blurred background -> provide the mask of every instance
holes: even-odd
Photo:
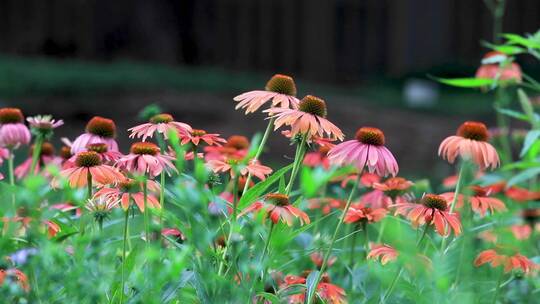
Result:
[[[502,0],[245,0],[0,0],[0,105],[21,107],[26,115],[49,114],[65,120],[66,125],[56,130],[58,135],[73,138],[82,132],[88,118],[98,115],[115,119],[119,130],[118,139],[126,150],[129,144],[126,129],[139,123],[137,114],[145,105],[156,103],[178,120],[227,137],[236,133],[251,136],[267,125],[260,113],[248,116],[234,109],[233,97],[247,90],[261,89],[274,73],[288,74],[296,78],[300,98],[307,94],[317,95],[327,100],[330,119],[351,137],[357,128],[364,125],[379,127],[386,132],[388,145],[397,157],[404,175],[437,174],[444,177],[451,169],[436,157],[437,145],[465,120],[482,120],[492,125],[494,118],[490,93],[442,87],[428,77],[472,77],[486,49],[482,42],[495,42],[497,32],[534,33],[540,28],[540,0],[507,0],[503,15],[496,19],[488,5],[501,4]],[[287,140],[277,134],[271,140],[266,162],[287,162],[295,155]],[[520,57],[519,65],[532,76],[539,75],[535,61]]]

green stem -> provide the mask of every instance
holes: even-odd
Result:
[[[260,143],[253,160],[258,160],[264,149],[266,143],[269,137],[269,135],[272,131],[272,127],[274,123],[275,119],[274,117],[270,118],[270,119]],[[246,182],[244,188],[242,192],[242,196],[248,190],[250,181],[251,181],[252,176],[250,172],[246,178]]]
[[[88,171],[87,176],[87,201],[92,199],[93,194],[92,187],[92,176],[90,172],[91,171]],[[86,227],[86,223],[85,219],[87,215],[87,214],[82,213],[80,217],[80,225],[79,230],[82,236],[83,235],[84,235]]]
[[[42,148],[43,141],[43,137],[40,135],[38,135],[34,143],[32,154],[32,161],[29,173],[31,175],[35,175],[35,169],[38,163]]]
[[[163,227],[163,219],[165,211],[165,199],[164,201],[165,195],[165,173],[164,169],[161,173],[160,178],[160,204],[161,208],[160,219],[160,223]]]
[[[492,303],[495,304],[497,300],[498,296],[501,286],[501,282],[504,275],[504,271],[502,268],[498,278],[496,285],[496,289],[495,289],[493,298]]]
[[[351,205],[354,196],[355,196],[358,186],[360,180],[363,172],[359,172],[349,196],[346,205],[344,209],[337,225],[335,229],[329,246],[323,259],[322,264],[316,278],[314,286],[318,286],[323,273],[325,272],[328,260],[330,256],[338,234],[343,223],[345,217]],[[315,292],[308,298],[306,304],[312,304],[315,297]]]
[[[362,225],[364,236],[364,244],[365,256],[367,259],[367,255],[369,251],[369,240],[368,227],[367,222],[363,222]]]
[[[238,189],[238,182],[239,174],[236,174],[234,179],[232,180],[233,184],[233,212],[230,225],[229,233],[226,242],[225,248],[219,266],[218,271],[218,275],[221,275],[224,269],[225,264],[225,260],[231,246],[232,237],[234,229],[236,223],[237,211]]]
[[[127,237],[128,233],[129,211],[129,205],[127,210],[126,208],[124,220],[123,241],[122,263],[121,268],[121,289],[120,300],[120,304],[123,303],[124,294],[125,290],[125,265],[126,257]]]
[[[17,212],[16,207],[16,199],[14,185],[15,187],[14,167],[13,163],[14,159],[14,155],[13,150],[14,149],[8,148],[8,168],[9,182],[12,189],[11,188],[12,194],[12,205],[14,214],[18,213]]]
[[[149,223],[148,214],[148,206],[147,202],[148,198],[148,187],[147,178],[148,177],[144,176],[143,183],[143,190],[144,210],[144,221],[145,233],[146,243],[148,244],[150,241]]]
[[[285,194],[288,195],[291,191],[296,178],[296,176],[301,166],[304,156],[306,149],[306,145],[308,134],[304,134],[301,142],[297,147],[295,158],[293,163],[293,167],[291,173],[290,179],[288,184],[285,190]]]
[[[458,175],[458,179],[457,181],[453,199],[450,208],[449,213],[453,213],[453,212],[458,201],[458,198],[461,192],[461,187],[462,189],[466,165],[466,161],[462,161],[459,171]],[[441,254],[444,254],[444,252],[446,245],[446,239],[448,238],[443,238],[442,242],[441,243]]]
[[[497,126],[501,132],[501,136],[499,136],[499,142],[501,146],[503,153],[502,157],[503,162],[508,163],[512,161],[512,151],[509,139],[510,138],[509,119],[504,114],[499,111],[496,111],[496,118]],[[498,109],[503,109],[508,105],[506,92],[506,88],[499,86],[495,93],[495,107]]]

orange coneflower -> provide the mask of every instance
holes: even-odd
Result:
[[[142,213],[145,209],[143,187],[143,183],[134,179],[124,178],[114,187],[106,187],[102,188],[95,193],[94,197],[104,197],[113,200],[119,200],[121,205],[124,210],[128,210],[130,203],[130,199],[135,203]],[[147,196],[147,205],[151,208],[161,208],[159,201],[153,193],[159,193],[160,188],[159,184],[152,180],[148,180],[147,185],[149,192]]]
[[[356,132],[355,139],[347,141],[337,145],[328,152],[328,157],[332,164],[341,165],[354,165],[359,170],[363,170],[365,166],[371,174],[374,172],[380,176],[385,176],[389,175],[396,176],[399,169],[398,165],[393,155],[385,146],[385,138],[384,134],[380,129],[369,127],[362,127]]]
[[[296,86],[292,77],[286,75],[276,74],[268,81],[265,87],[265,90],[258,90],[250,91],[234,97],[235,101],[239,102],[234,109],[246,109],[245,114],[248,114],[256,111],[263,105],[269,101],[272,101],[272,107],[293,108],[293,109],[297,108],[299,102],[296,97],[297,91]]]
[[[169,132],[174,131],[184,134],[191,132],[192,130],[191,126],[185,123],[174,121],[173,115],[163,113],[152,116],[149,120],[149,122],[133,127],[127,130],[132,133],[128,136],[131,138],[140,138],[144,143],[149,136],[151,139],[156,132],[162,135],[165,140],[169,139],[168,138]]]
[[[461,225],[460,220],[457,214],[448,212],[448,202],[443,196],[432,194],[426,194],[420,199],[420,203],[399,203],[392,206],[396,208],[395,214],[401,214],[406,216],[412,223],[413,227],[417,227],[420,225],[434,225],[437,232],[442,236],[448,236],[451,230],[458,236],[461,232]],[[448,225],[451,229],[447,229]]]
[[[28,278],[23,272],[16,268],[10,268],[6,269],[0,269],[0,286],[4,285],[6,283],[6,279],[11,279],[18,284],[20,288],[24,290],[25,292],[29,292],[30,290],[30,286],[28,280]]]
[[[313,252],[310,256],[311,261],[312,261],[315,265],[319,270],[322,266],[324,256],[322,252]],[[332,266],[334,264],[337,259],[338,258],[334,256],[330,256],[327,262],[328,267]]]
[[[511,256],[499,254],[494,249],[490,249],[481,252],[476,258],[474,262],[474,266],[478,267],[489,262],[492,267],[504,266],[504,272],[506,273],[514,269],[520,269],[526,274],[530,273],[532,270],[537,269],[538,265],[519,253]]]
[[[497,51],[489,51],[483,58],[481,62],[482,64],[478,69],[475,76],[476,78],[487,79],[491,79],[503,81],[503,83],[507,82],[511,82],[520,83],[522,80],[522,74],[520,66],[514,62],[509,62],[509,59],[507,55],[501,52]]]
[[[492,214],[496,211],[501,212],[506,211],[506,207],[503,201],[494,197],[491,197],[491,187],[484,187],[475,185],[469,188],[474,192],[468,199],[471,205],[472,210],[477,213],[482,217],[486,215],[488,208]],[[441,194],[447,201],[454,201],[454,193],[449,192]],[[464,196],[459,193],[456,203],[456,208],[461,208],[463,204]]]
[[[316,291],[317,295],[324,301],[331,304],[340,304],[347,303],[346,298],[346,294],[344,290],[340,287],[336,285],[331,283],[329,277],[326,273],[322,275],[320,283],[318,283]],[[280,287],[282,289],[288,289],[290,286],[306,284],[306,277],[309,275],[310,271],[306,271],[302,276],[291,275],[287,275],[284,279],[283,285],[282,283]],[[298,304],[305,303],[305,298],[306,294],[304,290],[302,293],[298,293],[290,295],[288,299],[288,303],[293,304]]]
[[[371,186],[375,189],[362,196],[362,201],[374,208],[386,208],[390,205],[394,203],[399,203],[406,199],[407,191],[413,184],[412,182],[404,178],[398,177],[392,177],[383,182],[374,182]]]
[[[385,208],[374,208],[366,207],[364,203],[358,203],[356,204],[352,204],[346,214],[344,220],[345,223],[373,223],[377,222],[381,220],[385,217],[388,212]]]
[[[343,140],[344,136],[341,130],[327,119],[326,120],[327,110],[325,100],[311,95],[307,95],[299,103],[298,109],[278,108],[271,108],[262,112],[269,113],[269,118],[275,119],[274,124],[274,131],[284,125],[291,127],[291,137],[294,137],[298,134],[306,135],[310,141],[313,137],[324,137],[325,133],[328,137]]]
[[[470,159],[479,166],[482,171],[489,168],[494,169],[500,164],[499,156],[495,148],[487,141],[489,136],[486,126],[482,122],[467,121],[458,128],[456,135],[450,136],[443,140],[439,147],[438,153],[443,159],[447,159],[450,163],[454,163],[455,159],[459,156],[465,159]]]
[[[247,154],[250,146],[250,142],[248,138],[244,136],[238,135],[233,135],[228,138],[223,146],[208,146],[204,147],[205,157],[206,160],[210,160],[215,159],[222,160],[225,158],[243,159]]]
[[[539,200],[540,198],[540,191],[531,191],[527,189],[515,186],[512,186],[505,191],[505,195],[509,198],[515,201],[520,202],[524,202],[534,200]]]
[[[228,158],[224,160],[212,159],[207,161],[207,166],[215,173],[222,173],[229,172],[231,177],[235,177],[235,170],[233,170],[233,167],[240,166],[240,175],[244,176],[249,174],[258,178],[261,180],[265,180],[267,175],[271,174],[273,170],[269,167],[260,164],[258,161],[254,160],[249,161],[246,165],[241,164],[239,160],[234,158]]]
[[[371,249],[366,258],[369,259],[378,260],[380,257],[380,261],[382,265],[385,265],[389,262],[395,261],[397,258],[399,254],[394,248],[386,244],[371,244]]]
[[[60,175],[67,178],[71,187],[83,187],[87,185],[89,179],[96,183],[103,185],[116,182],[124,178],[123,174],[119,172],[116,168],[103,164],[98,153],[91,151],[87,151],[78,153],[75,159],[74,166],[70,168],[65,169],[60,172]],[[53,180],[52,184],[57,186],[57,181]]]
[[[117,164],[120,168],[124,169],[133,174],[148,174],[153,177],[160,175],[163,170],[170,175],[171,171],[178,172],[172,162],[175,158],[168,155],[164,155],[160,153],[160,148],[155,144],[147,142],[140,142],[132,144],[129,154],[118,160]]]
[[[226,140],[220,137],[220,134],[212,133],[208,133],[204,130],[198,129],[193,129],[190,133],[180,134],[181,145],[184,145],[190,143],[195,146],[198,146],[202,142],[203,142],[210,146],[220,146],[224,143],[226,143]]]
[[[519,225],[512,225],[510,229],[515,238],[519,240],[525,240],[529,238],[533,231],[530,225],[526,224],[523,224]]]
[[[239,217],[247,213],[253,212],[257,212],[261,210],[265,211],[265,218],[269,217],[275,225],[276,224],[281,221],[289,226],[292,226],[294,218],[298,218],[301,225],[308,224],[310,223],[310,219],[306,213],[290,204],[288,195],[283,194],[273,193],[271,194],[267,194],[262,201],[255,202],[244,210],[239,216]]]

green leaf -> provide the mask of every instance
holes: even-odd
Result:
[[[292,168],[292,164],[291,164],[277,171],[270,176],[266,179],[258,183],[247,191],[242,197],[238,203],[238,210],[242,210],[246,207],[252,202],[261,196],[267,189],[281,178],[285,174]]]
[[[279,188],[278,192],[281,193],[285,193],[286,187],[285,177],[286,176],[282,175],[279,180]]]
[[[318,277],[319,271],[312,271],[308,276],[306,280],[306,283],[307,291],[304,303],[308,303],[309,299],[311,299],[314,295],[317,289],[318,282],[316,282],[316,281]]]
[[[516,44],[524,46],[528,48],[540,49],[540,42],[536,41],[532,38],[526,38],[519,35],[513,34],[503,34],[502,36],[507,39],[509,43]]]
[[[530,168],[521,172],[510,179],[507,184],[507,188],[512,186],[533,178],[537,177],[540,173],[540,167],[533,167],[535,168]]]
[[[522,157],[526,155],[526,154],[533,145],[540,137],[540,130],[530,130],[525,137],[524,142],[522,149],[520,153],[520,157]]]
[[[450,85],[451,86],[467,88],[474,88],[487,87],[491,86],[495,84],[495,80],[491,79],[473,78],[457,78],[453,79],[437,78],[433,78],[436,80],[444,84]]]
[[[529,121],[528,116],[520,112],[508,109],[500,108],[496,108],[496,111],[503,114],[513,118],[525,121]]]
[[[270,293],[264,292],[261,292],[257,293],[257,296],[264,298],[265,300],[269,300],[272,304],[276,303],[277,304],[281,303],[280,298],[275,295]]]
[[[520,103],[524,113],[526,114],[533,128],[538,128],[540,127],[539,122],[537,115],[535,115],[533,106],[532,105],[530,101],[530,100],[526,94],[522,89],[518,89],[518,95]]]

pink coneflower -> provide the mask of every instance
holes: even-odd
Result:
[[[223,143],[226,143],[226,140],[220,137],[220,134],[212,133],[208,133],[204,130],[198,129],[193,129],[191,132],[178,135],[180,136],[181,144],[184,145],[190,143],[197,146],[203,142],[210,146],[222,146]]]
[[[397,162],[391,152],[384,146],[385,142],[385,138],[384,134],[380,129],[369,127],[362,127],[356,132],[355,139],[347,141],[337,145],[328,152],[328,157],[331,163],[337,165],[352,165],[361,171],[366,167],[370,173],[374,172],[380,176],[385,176],[389,175],[396,176],[399,169]]]
[[[274,118],[274,131],[284,125],[291,127],[291,136],[294,137],[298,134],[308,135],[308,139],[315,137],[324,137],[325,133],[328,137],[343,140],[344,136],[341,130],[331,122],[325,118],[327,114],[326,104],[324,100],[311,95],[307,95],[299,103],[298,109],[278,108],[272,108],[262,111],[270,115],[267,119]]]
[[[366,258],[369,259],[378,260],[380,257],[380,261],[382,265],[386,265],[389,262],[395,261],[397,258],[399,254],[394,248],[388,245],[384,244],[373,244],[372,243],[370,252],[368,253]]]
[[[495,148],[487,141],[489,136],[486,126],[483,123],[471,121],[467,121],[458,128],[456,135],[450,136],[443,140],[439,147],[438,154],[444,159],[448,160],[449,163],[454,163],[455,159],[459,156],[465,159],[470,159],[479,166],[482,171],[489,168],[493,169],[499,166],[500,162],[498,154]]]
[[[318,283],[316,290],[317,295],[326,303],[333,304],[342,304],[347,303],[346,298],[346,294],[344,290],[340,287],[331,283],[328,275],[326,273],[322,275],[320,283]],[[284,282],[281,287],[283,289],[288,289],[292,286],[302,285],[306,284],[306,279],[310,272],[311,271],[305,271],[302,276],[288,275],[284,278]],[[306,293],[304,289],[301,293],[293,294],[289,296],[288,301],[289,304],[300,304],[305,303],[305,299]]]
[[[374,182],[371,186],[375,189],[362,196],[362,201],[367,204],[374,208],[386,208],[390,205],[394,203],[400,203],[406,201],[407,191],[413,184],[412,182],[403,178],[399,177],[392,177],[383,182]]]
[[[116,132],[116,126],[113,120],[97,116],[94,116],[88,123],[86,127],[86,132],[75,139],[71,146],[71,150],[72,154],[76,154],[83,151],[86,151],[86,147],[90,144],[101,143],[107,144],[108,150],[113,151],[119,151],[117,142],[114,139]]]
[[[474,262],[474,266],[478,267],[484,264],[489,263],[493,267],[504,266],[504,272],[507,273],[514,269],[518,269],[522,271],[526,274],[530,273],[532,269],[533,270],[537,269],[538,265],[533,262],[526,257],[518,253],[512,256],[504,255],[498,253],[494,249],[490,249],[481,252],[476,258]]]
[[[117,151],[109,151],[107,144],[103,143],[93,143],[95,144],[90,144],[86,146],[87,151],[91,151],[96,152],[99,156],[102,162],[103,163],[109,165],[114,165],[123,155],[123,154]],[[76,156],[76,155],[71,157],[68,161],[72,163],[75,162]],[[68,168],[69,165],[64,166]]]
[[[143,183],[129,178],[124,178],[114,187],[106,187],[102,188],[95,193],[94,197],[103,197],[114,200],[119,200],[121,206],[124,210],[128,209],[131,201],[135,203],[141,212],[144,212],[145,208],[144,202]],[[147,186],[149,191],[147,197],[147,205],[151,208],[161,208],[158,198],[153,193],[159,193],[161,187],[157,183],[151,180],[147,180]]]
[[[491,51],[484,56],[482,60],[482,65],[478,69],[475,76],[475,78],[501,80],[499,81],[508,82],[521,83],[522,79],[522,72],[520,67],[517,63],[508,61],[508,56],[501,52],[495,51]]]
[[[35,130],[41,134],[45,136],[49,135],[52,130],[63,125],[64,124],[63,120],[57,120],[53,119],[51,115],[37,115],[39,116],[29,117],[26,119],[30,125],[31,129]]]
[[[228,138],[223,146],[208,146],[204,147],[205,154],[205,159],[208,160],[216,159],[221,160],[228,158],[239,159],[243,159],[247,155],[250,145],[249,139],[247,137],[239,135],[233,135]]]
[[[240,175],[244,176],[249,174],[258,178],[261,180],[265,180],[267,175],[271,174],[273,170],[269,167],[262,165],[257,161],[253,160],[249,161],[246,165],[242,165],[239,160],[232,158],[222,160],[210,160],[205,164],[215,173],[222,173],[229,172],[231,177],[235,177],[235,170],[232,168],[236,166],[241,166],[239,171]]]
[[[97,153],[92,151],[87,151],[78,153],[74,163],[74,167],[65,169],[60,172],[60,176],[67,178],[71,187],[83,187],[87,185],[90,178],[95,183],[103,185],[117,182],[123,179],[125,177],[116,168],[102,164],[101,159]],[[52,183],[54,187],[58,184],[55,178]]]
[[[413,227],[417,227],[420,225],[434,225],[437,232],[442,236],[448,236],[452,229],[456,236],[461,233],[461,225],[460,220],[457,214],[448,212],[448,203],[446,199],[439,195],[431,194],[427,194],[421,199],[419,204],[415,203],[401,203],[393,205],[392,207],[396,207],[395,214],[401,214],[406,216],[412,223]],[[447,229],[448,225],[451,229]]]
[[[258,90],[250,91],[234,97],[234,100],[238,102],[235,109],[246,109],[245,114],[248,114],[256,111],[267,102],[272,101],[272,107],[293,108],[297,108],[299,102],[297,98],[295,97],[297,92],[296,86],[292,77],[280,74],[276,74],[268,81],[265,87],[265,90]]]
[[[177,172],[177,171],[172,162],[174,158],[170,156],[161,154],[158,146],[152,143],[146,142],[140,142],[132,144],[129,155],[124,156],[116,163],[119,167],[128,171],[129,172],[142,175],[147,173],[154,177],[161,174],[164,169],[169,175],[171,171]]]
[[[523,224],[519,225],[512,225],[510,229],[515,238],[519,240],[525,240],[529,238],[533,231],[530,225],[526,224]]]
[[[281,221],[289,226],[292,226],[294,218],[298,218],[301,225],[308,224],[310,223],[310,219],[306,213],[290,204],[288,195],[283,194],[273,193],[271,194],[267,194],[262,202],[259,201],[246,208],[239,216],[239,217],[247,213],[262,211],[265,211],[265,218],[269,217],[275,225],[276,224]]]
[[[163,113],[161,114],[157,114],[150,118],[149,122],[133,127],[127,130],[132,133],[128,136],[131,138],[140,138],[144,143],[148,137],[152,138],[156,132],[162,135],[165,140],[167,140],[170,132],[178,132],[181,134],[189,134],[192,130],[191,126],[185,123],[175,121],[172,115]]]
[[[60,166],[61,162],[60,158],[54,155],[55,150],[52,144],[45,142],[41,145],[40,155],[37,162],[35,166],[34,173],[37,174],[41,171],[42,168],[48,165],[55,165]],[[34,147],[33,145],[30,150],[30,155],[25,161],[15,168],[14,175],[19,179],[21,179],[29,174],[31,169],[32,161],[32,155]]]
[[[304,165],[310,167],[321,167],[327,170],[330,168],[330,162],[327,156],[328,153],[330,149],[330,147],[326,146],[321,146],[318,150],[318,151],[306,153],[303,162]]]
[[[24,123],[24,117],[20,109],[14,108],[2,108],[0,111],[0,146],[10,148],[10,149],[17,148],[21,145],[25,145],[29,144],[31,136],[29,130]]]
[[[358,203],[356,204],[352,204],[346,214],[344,220],[345,223],[373,223],[377,222],[381,220],[385,217],[388,212],[385,208],[373,208],[367,207],[362,203]]]
[[[477,213],[482,217],[486,215],[488,208],[492,214],[496,211],[501,212],[506,211],[506,207],[503,201],[496,198],[490,196],[491,194],[491,189],[487,187],[475,186],[471,186],[470,189],[474,192],[468,199],[471,205],[472,210]],[[454,193],[450,192],[441,194],[447,201],[453,201],[454,197]],[[460,194],[457,201],[456,208],[461,208],[463,204],[464,197]]]
[[[320,198],[316,198],[310,199],[308,201],[308,209],[320,209],[321,211],[324,215],[329,214],[332,209],[342,209],[345,207],[346,203],[345,201],[339,199],[328,197],[324,197]]]

